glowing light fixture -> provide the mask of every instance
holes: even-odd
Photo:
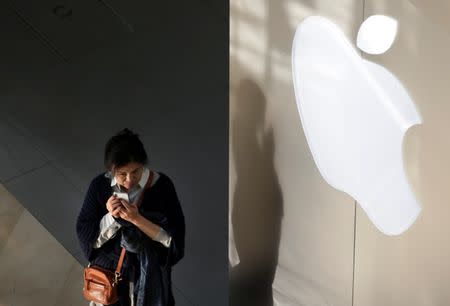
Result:
[[[404,135],[411,126],[423,122],[413,102],[404,87],[394,75],[381,66],[363,59],[335,24],[322,17],[313,16],[305,19],[297,28],[293,42],[292,57],[293,79],[297,105],[306,138],[316,164],[323,178],[333,187],[347,193],[355,199],[380,231],[388,235],[399,235],[413,224],[422,209],[410,188],[403,166],[402,143]],[[378,37],[374,29],[381,18],[377,17],[363,24],[358,36],[359,44],[367,52],[380,52],[389,47],[385,42],[377,41]],[[369,44],[374,36],[375,44]],[[391,21],[388,28],[393,29]],[[393,41],[391,34],[389,40]]]

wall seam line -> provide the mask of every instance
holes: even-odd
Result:
[[[352,289],[352,293],[351,306],[354,306],[355,288],[355,277],[356,257],[356,244],[357,224],[357,204],[358,204],[356,200],[354,202],[354,224],[353,255],[353,262]],[[364,23],[365,17],[365,10],[366,0],[362,0],[362,20],[361,25],[363,21]],[[360,50],[361,58],[363,58],[363,54],[362,50]]]

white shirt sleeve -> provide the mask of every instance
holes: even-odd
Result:
[[[170,245],[172,238],[165,230],[161,228],[159,233],[158,234],[155,238],[154,240],[159,242],[165,246],[166,248],[170,247]]]
[[[104,215],[100,222],[100,232],[98,237],[93,246],[93,248],[99,248],[107,241],[115,236],[117,232],[121,227],[119,223],[115,221],[114,217],[108,212],[108,213]]]

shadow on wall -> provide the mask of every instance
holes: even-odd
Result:
[[[266,104],[266,99],[260,87],[254,82],[250,80],[243,80],[238,84],[236,92],[236,115],[232,123],[232,135],[233,155],[236,171],[236,185],[233,200],[232,220],[236,246],[240,259],[240,264],[230,270],[230,305],[236,306],[241,305],[249,306],[254,305],[262,306],[273,305],[272,292],[272,285],[277,264],[281,222],[283,211],[283,204],[280,186],[274,167],[274,138],[272,128],[265,128],[264,123]]]

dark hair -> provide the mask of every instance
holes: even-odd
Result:
[[[144,148],[143,144],[139,138],[139,135],[133,132],[127,128],[125,128],[109,139],[105,146],[104,159],[104,164],[107,170],[112,170],[113,167],[120,167],[125,165],[131,162],[137,162],[143,164],[147,164],[148,160],[147,154]]]

